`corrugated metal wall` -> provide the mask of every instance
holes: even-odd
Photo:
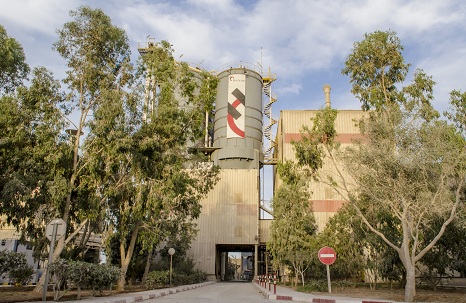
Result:
[[[216,245],[229,244],[253,246],[257,244],[256,235],[260,234],[260,243],[265,244],[269,237],[271,220],[259,220],[258,212],[259,206],[259,170],[253,169],[221,169],[220,174],[220,179],[216,186],[202,202],[202,212],[200,217],[197,221],[199,232],[197,237],[192,243],[189,254],[194,260],[198,268],[215,277],[216,266],[219,267],[219,257],[216,258],[217,250]],[[279,160],[296,158],[291,143],[291,138],[299,139],[299,132],[304,124],[310,125],[310,118],[315,117],[316,111],[282,111],[279,122],[277,133],[277,145],[276,154]],[[342,198],[335,193],[332,188],[320,183],[312,183],[308,189],[313,192],[311,197],[319,230],[322,230],[325,225],[343,203]],[[359,134],[353,120],[362,116],[363,111],[339,111],[336,122],[336,128],[343,141],[343,146],[347,144],[346,141]],[[326,162],[323,170],[331,173],[335,173],[333,166]],[[275,187],[281,182],[275,179]]]
[[[291,143],[292,140],[296,141],[300,139],[300,132],[303,126],[306,125],[312,128],[312,123],[311,118],[315,117],[318,111],[314,110],[285,110],[281,112],[276,138],[278,146],[276,151],[278,160],[283,161],[287,159],[296,160],[295,152]],[[310,183],[309,191],[312,192],[311,197],[313,204],[316,220],[319,230],[322,230],[329,219],[338,209],[344,203],[344,199],[337,194],[331,187],[321,183]],[[359,110],[340,110],[338,113],[335,123],[335,127],[338,134],[337,141],[341,141],[341,148],[350,145],[352,139],[359,138],[359,130],[355,125],[355,119],[360,119],[365,113]],[[337,179],[337,173],[332,163],[325,161],[322,170],[324,174],[334,175]],[[281,180],[275,179],[275,187],[279,186]],[[348,174],[344,176],[348,179]]]
[[[273,220],[260,220],[259,223],[259,227],[260,243],[264,245],[269,241],[270,237],[270,227]]]
[[[192,242],[189,254],[194,260],[200,270],[207,272],[210,275],[215,275],[216,245],[221,244],[253,245],[257,243],[255,239],[258,232],[258,219],[259,185],[258,181],[259,171],[254,169],[249,170],[243,169],[226,169],[220,171],[220,179],[214,188],[202,202],[202,212],[197,222],[199,231],[196,239]]]

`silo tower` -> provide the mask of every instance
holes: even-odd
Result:
[[[235,68],[232,67],[221,72],[217,75],[219,82],[217,91],[216,110],[214,122],[214,138],[213,147],[217,149],[212,153],[212,160],[223,169],[259,169],[260,165],[263,161],[262,144],[263,133],[262,104],[262,90],[263,86],[262,77],[260,73],[247,66],[240,66]]]

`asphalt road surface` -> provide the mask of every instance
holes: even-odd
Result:
[[[272,301],[264,298],[263,296],[251,282],[220,282],[211,284],[204,287],[177,293],[143,302],[152,303],[210,303],[214,302],[231,303],[257,303],[272,302]]]

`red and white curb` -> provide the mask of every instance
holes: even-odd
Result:
[[[268,291],[256,283],[252,283],[257,287],[264,297],[270,300],[289,301],[301,302],[320,303],[403,303],[401,302],[390,301],[384,300],[364,299],[354,298],[348,298],[328,297],[324,298],[321,296],[315,296],[311,294],[303,294],[302,296],[296,295],[291,296],[287,295],[274,294]]]

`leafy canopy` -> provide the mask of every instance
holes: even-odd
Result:
[[[25,80],[29,72],[29,67],[26,62],[26,58],[22,46],[13,38],[9,36],[5,28],[0,25],[0,93],[10,93]]]

